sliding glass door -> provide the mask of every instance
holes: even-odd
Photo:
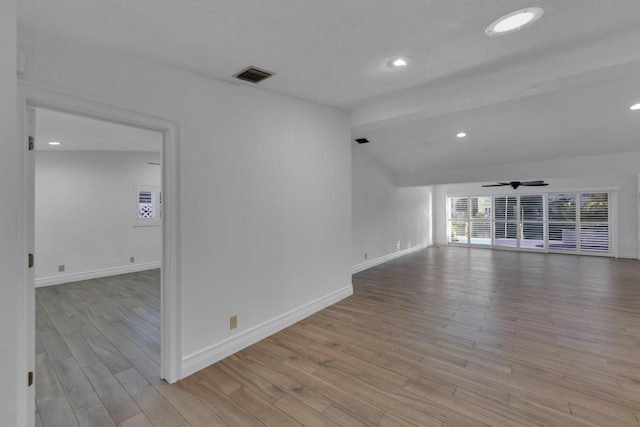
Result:
[[[516,196],[500,196],[494,198],[494,219],[495,223],[494,232],[494,245],[501,247],[518,247],[517,241],[518,233],[518,201]]]
[[[448,228],[449,241],[463,244],[482,245],[492,245],[492,200],[490,196],[473,196],[471,197],[452,197],[448,199],[448,209],[449,213]]]
[[[532,249],[536,250],[545,249],[544,228],[544,195],[523,195],[521,196],[498,196],[494,197],[495,226],[494,239],[495,246]]]
[[[577,229],[576,204],[577,194],[548,194],[549,241],[548,243],[550,250],[567,251],[576,251],[577,235]]]
[[[558,252],[590,253],[611,254],[611,218],[609,204],[611,193],[605,192],[576,192],[574,193],[555,193],[494,196],[460,196],[447,198],[448,216],[447,226],[448,240],[450,244],[480,246]]]

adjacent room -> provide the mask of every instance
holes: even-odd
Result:
[[[4,296],[0,303],[0,373],[8,386],[0,391],[0,426],[363,426],[640,426],[640,287],[640,26],[640,3],[634,0],[446,1],[265,1],[121,2],[66,0],[10,0],[0,8],[0,44],[7,60],[1,64],[0,249]]]
[[[39,108],[31,111],[35,121],[35,251],[38,255],[34,282],[36,289],[36,381],[56,390],[69,385],[68,378],[74,378],[70,401],[76,410],[99,402],[92,399],[90,380],[101,374],[91,367],[104,360],[111,368],[119,371],[132,367],[130,360],[150,379],[160,377],[161,349],[161,307],[160,276],[162,247],[161,162],[162,133],[105,121]],[[48,413],[61,405],[54,394],[43,391],[36,396],[37,412],[46,414],[46,420],[57,419]]]

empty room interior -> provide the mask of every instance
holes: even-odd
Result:
[[[0,257],[2,272],[0,426],[585,426],[640,426],[640,3],[634,0],[444,1],[262,1],[122,2],[66,0],[9,0],[0,7],[1,80]]]

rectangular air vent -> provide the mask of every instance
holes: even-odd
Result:
[[[249,66],[233,76],[236,78],[250,82],[257,83],[276,74],[277,73],[271,72],[266,70],[251,66]]]
[[[359,138],[355,139],[356,142],[360,144],[370,143],[369,142],[369,140],[365,138]]]

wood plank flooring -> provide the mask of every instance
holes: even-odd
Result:
[[[138,389],[160,384],[160,282],[159,269],[142,272],[47,287],[36,289],[36,424],[44,426],[93,426],[142,425],[149,419],[142,410],[147,408],[145,400],[140,404]]]
[[[639,426],[640,413],[640,261],[444,247],[429,248],[354,275],[354,295],[226,359],[171,386],[158,379],[158,322],[159,314],[157,273],[119,276],[113,281],[76,283],[37,290],[37,403],[42,426],[290,426]]]

